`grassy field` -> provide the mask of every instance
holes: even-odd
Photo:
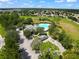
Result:
[[[76,41],[79,40],[79,24],[75,23],[76,22],[71,21],[68,19],[64,19],[60,21],[60,25],[66,32],[70,37],[72,39]]]
[[[48,18],[50,17],[46,17],[38,16],[19,16],[24,19],[31,18],[33,19],[33,23],[36,23],[34,24],[39,23],[40,23],[39,18]]]
[[[27,19],[28,18],[32,18],[34,23],[39,23],[39,21],[40,23],[39,18],[46,18],[50,20],[51,21],[55,21],[56,22],[60,21],[61,18],[56,16],[57,17],[53,17],[41,16],[20,16],[20,18]],[[50,23],[49,21],[48,23]],[[43,20],[43,22],[44,22],[44,21]]]
[[[0,23],[0,35],[5,36],[6,34],[5,30],[1,25]]]
[[[26,18],[24,19],[31,18],[36,19],[41,18],[45,18],[46,16],[41,17],[43,16],[19,16],[22,18]],[[48,18],[48,17],[47,16],[47,18]]]

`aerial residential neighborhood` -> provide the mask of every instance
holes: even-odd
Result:
[[[45,0],[27,0],[0,0],[0,59],[79,59],[79,13],[78,0],[53,0],[55,1],[49,0],[51,1]]]

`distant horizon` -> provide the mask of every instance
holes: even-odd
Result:
[[[55,8],[68,9],[79,9],[79,0],[0,0],[0,8]]]
[[[26,8],[28,7],[24,8],[20,8],[18,7],[16,8],[0,8],[0,10],[3,9],[77,9],[78,11],[79,8]]]

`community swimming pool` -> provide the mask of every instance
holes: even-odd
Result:
[[[38,25],[38,27],[42,27],[46,30],[48,30],[48,28],[50,24],[45,24],[43,23],[42,25],[42,23]]]

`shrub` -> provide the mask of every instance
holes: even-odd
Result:
[[[40,48],[40,44],[43,42],[36,36],[35,36],[33,41],[32,44],[32,49],[37,51],[38,50],[39,52]]]
[[[29,30],[24,30],[24,35],[28,38],[30,38],[31,35],[31,31]]]
[[[24,20],[24,24],[33,24],[33,22],[32,18],[28,18]]]
[[[44,28],[42,27],[37,27],[36,31],[34,31],[38,34],[39,33],[43,33],[44,32]]]

